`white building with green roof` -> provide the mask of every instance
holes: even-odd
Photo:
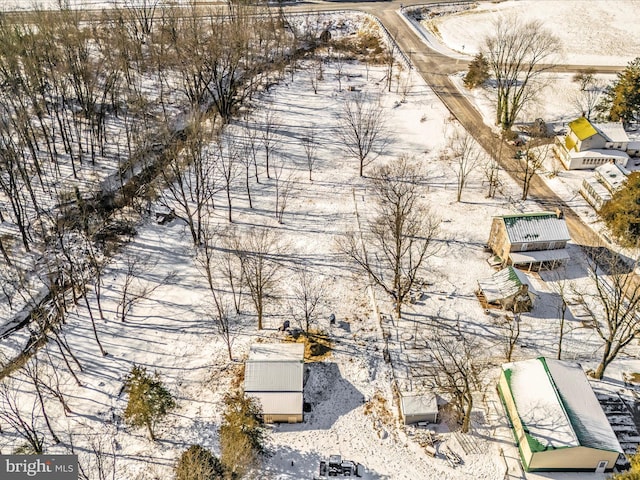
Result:
[[[528,471],[601,471],[613,469],[618,458],[623,451],[579,363],[540,358],[503,364],[498,386],[498,390],[510,419],[524,468]]]

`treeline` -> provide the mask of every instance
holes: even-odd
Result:
[[[86,268],[96,271],[106,241],[115,234],[131,234],[130,214],[114,208],[114,197],[119,197],[118,205],[140,210],[150,202],[140,196],[154,195],[154,188],[144,188],[151,172],[160,173],[157,163],[182,157],[182,148],[204,140],[189,140],[205,118],[211,127],[227,123],[241,104],[274,75],[281,75],[299,40],[281,17],[253,7],[239,6],[205,11],[187,8],[159,7],[157,2],[143,2],[141,7],[105,9],[98,18],[83,19],[80,12],[66,9],[0,16],[0,225],[0,254],[5,267],[0,275],[2,301],[12,309],[37,302],[25,287],[28,272],[39,271],[40,281],[51,289],[85,284]],[[143,171],[148,175],[128,188],[129,181]],[[84,287],[74,288],[73,299],[78,301]],[[92,252],[79,261],[77,252]],[[164,179],[174,182],[179,172]],[[197,116],[196,127],[188,127]]]

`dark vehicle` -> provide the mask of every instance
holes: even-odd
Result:
[[[361,464],[348,460],[342,460],[341,455],[330,455],[328,462],[321,460],[319,471],[320,478],[335,477],[341,477],[352,476],[361,477],[364,472],[364,468]]]

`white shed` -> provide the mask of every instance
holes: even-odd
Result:
[[[432,394],[404,395],[404,393],[401,398],[401,408],[404,424],[410,424],[420,422],[436,423],[437,419],[438,409],[436,395]]]
[[[248,358],[245,364],[244,390],[246,395],[257,399],[261,404],[264,423],[286,422],[293,423],[302,422],[303,418],[304,343],[256,343],[251,346]]]

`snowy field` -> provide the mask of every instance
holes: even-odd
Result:
[[[541,20],[544,26],[559,38],[564,50],[561,54],[560,63],[575,65],[604,65],[623,66],[636,57],[640,51],[640,38],[637,34],[637,26],[640,19],[639,3],[635,0],[618,1],[598,0],[509,0],[502,2],[479,2],[477,7],[450,15],[439,16],[423,22],[431,31],[436,32],[449,47],[458,52],[473,55],[481,50],[483,40],[492,30],[492,23],[500,16],[517,16],[519,21]]]
[[[48,402],[54,426],[65,446],[48,445],[47,452],[64,453],[72,442],[87,462],[86,446],[102,438],[105,450],[115,453],[116,479],[171,478],[175,460],[189,444],[199,443],[219,453],[217,434],[222,412],[222,397],[235,381],[251,342],[261,339],[278,342],[283,336],[276,330],[288,316],[287,298],[291,297],[291,273],[299,263],[331,283],[319,326],[329,332],[336,348],[324,362],[310,364],[304,399],[314,406],[302,424],[271,426],[264,469],[251,478],[287,480],[312,479],[321,461],[333,453],[366,465],[368,479],[447,480],[503,480],[506,468],[516,479],[520,475],[515,447],[493,384],[504,356],[499,311],[484,311],[474,295],[479,280],[492,274],[484,248],[493,215],[539,210],[534,200],[520,201],[520,188],[502,171],[499,195],[487,199],[481,168],[474,172],[460,202],[456,202],[456,184],[451,162],[443,155],[448,137],[457,127],[432,91],[413,73],[404,71],[400,83],[410,87],[385,92],[384,69],[348,62],[340,89],[335,64],[327,64],[317,95],[311,90],[311,69],[302,68],[256,101],[255,120],[268,108],[278,115],[277,161],[295,189],[280,225],[274,217],[275,184],[261,173],[262,183],[253,187],[255,208],[250,209],[239,185],[234,198],[234,224],[240,233],[255,225],[272,228],[290,252],[281,282],[281,302],[269,306],[264,330],[258,331],[250,314],[233,344],[235,362],[227,361],[226,348],[208,317],[206,282],[200,270],[185,225],[177,220],[161,226],[151,218],[142,224],[126,251],[109,265],[103,290],[106,321],[98,323],[99,335],[109,355],[102,358],[95,343],[86,308],[80,305],[68,318],[64,336],[85,370],[79,373],[80,387],[65,370],[57,373],[73,413],[66,417],[57,401]],[[442,221],[438,256],[430,260],[420,301],[407,307],[400,323],[388,320],[393,307],[381,291],[372,300],[364,277],[336,249],[336,237],[357,227],[356,211],[364,222],[372,213],[371,188],[366,177],[359,178],[355,161],[345,158],[334,139],[341,105],[353,93],[346,88],[380,95],[392,140],[387,153],[375,163],[379,165],[405,154],[424,171],[424,199]],[[429,358],[425,349],[416,348],[435,321],[478,337],[485,347],[486,361],[495,366],[487,372],[487,395],[477,401],[471,434],[453,433],[457,426],[444,420],[432,428],[445,446],[460,454],[462,463],[451,466],[442,457],[430,458],[416,440],[425,432],[400,426],[391,388],[392,378],[406,391],[419,391],[424,386],[410,368],[411,360]],[[123,378],[134,363],[156,370],[177,399],[178,406],[157,429],[158,443],[149,442],[143,430],[125,426],[121,417],[127,400],[121,390]],[[522,334],[513,359],[556,354],[559,298],[554,293],[555,273],[545,273],[529,278],[539,293],[533,312],[522,316]],[[580,361],[585,368],[592,367],[600,346],[593,331],[584,327],[577,316],[569,315],[570,326],[564,344],[565,359]],[[140,261],[136,285],[149,287],[153,293],[133,307],[125,323],[118,321],[117,306],[126,277],[124,270],[132,257]],[[622,374],[640,371],[636,347],[613,364],[602,382],[592,382],[603,391],[623,391]],[[581,249],[570,243],[571,262],[562,273],[577,288],[588,288],[589,282]],[[301,140],[313,127],[321,147],[312,182],[308,180]],[[527,479],[602,480],[602,474],[526,474]],[[49,365],[61,365],[59,353],[50,345],[41,354],[46,375],[54,375]],[[0,451],[11,451],[20,441],[5,431],[0,437]],[[382,359],[383,332],[387,335],[394,369]],[[546,117],[565,122],[562,110],[541,105]],[[226,227],[225,211],[219,208],[210,222]],[[4,354],[16,353],[23,339],[16,338],[13,345],[3,345]],[[14,383],[29,408],[28,384]],[[331,312],[338,318],[332,327],[327,318]],[[530,4],[524,1],[498,4],[502,6]],[[225,205],[222,193],[216,204]],[[385,316],[380,323],[376,308]],[[571,89],[569,78],[562,84]]]

